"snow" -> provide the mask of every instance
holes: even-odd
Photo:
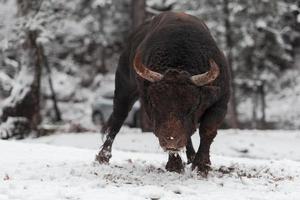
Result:
[[[5,90],[9,90],[11,88],[13,81],[6,73],[0,71],[0,80],[1,88],[2,86]]]
[[[27,124],[28,124],[28,120],[26,118],[22,117],[8,117],[8,119],[4,122],[0,124],[0,138],[9,138],[15,135],[19,135],[19,133],[17,129],[14,127],[19,126],[17,127],[23,126],[21,127],[25,128],[24,125]],[[28,130],[26,134],[25,133],[25,131],[22,131],[23,134],[27,135],[28,134]]]
[[[95,155],[102,142],[101,135],[96,133],[76,134],[59,134],[35,139],[31,138],[21,141],[0,141],[0,200],[13,199],[31,200],[38,199],[86,199],[90,200],[97,199],[159,199],[163,200],[172,199],[208,199],[213,200],[217,199],[260,200],[266,199],[283,200],[294,200],[299,199],[300,189],[300,136],[300,131],[246,131],[234,130],[220,131],[212,147],[212,170],[207,178],[200,177],[191,169],[190,165],[186,166],[183,174],[166,172],[164,168],[168,156],[162,152],[154,135],[150,133],[142,133],[138,130],[124,127],[117,137],[113,149],[110,165],[100,165],[94,162]],[[197,136],[192,139],[196,145]]]
[[[31,74],[33,74],[32,69],[30,69],[25,66],[23,66],[18,76],[14,82],[14,86],[11,92],[10,96],[3,101],[3,105],[12,107],[25,97],[25,95],[27,95],[33,81],[34,76]]]
[[[1,28],[0,37],[0,50],[2,51],[7,49],[8,47],[8,41],[12,34],[12,31],[16,22],[15,18],[15,14],[17,13],[16,5],[15,4],[15,0],[9,0],[9,1],[2,2],[4,1],[0,1],[1,4],[0,9],[0,30]]]
[[[97,7],[98,6],[103,7],[107,4],[111,4],[111,0],[95,0],[93,4],[93,7]]]
[[[300,94],[300,84],[298,84],[300,81],[299,70],[292,70],[285,74],[283,80],[292,80],[288,83],[290,87],[284,88],[286,89],[279,90],[277,94],[271,94],[267,95],[266,100],[267,104],[266,117],[267,121],[274,121],[278,123],[277,127],[289,126],[292,128],[297,129],[300,125],[300,121],[298,120],[300,116],[300,106],[299,102]],[[281,80],[281,85],[286,84],[287,83]],[[296,63],[300,63],[297,60]]]

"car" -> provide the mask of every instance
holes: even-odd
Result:
[[[103,126],[104,124],[108,119],[113,110],[113,104],[114,92],[112,91],[108,91],[95,98],[94,102],[92,105],[92,120],[95,125],[99,126]],[[140,121],[140,103],[138,100],[133,106],[126,119],[124,123],[130,127],[139,127],[141,126]]]

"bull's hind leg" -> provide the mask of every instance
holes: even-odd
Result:
[[[100,163],[108,163],[111,156],[111,151],[113,142],[134,103],[138,98],[138,92],[135,85],[131,82],[130,84],[130,76],[128,70],[125,65],[120,66],[119,63],[119,67],[116,73],[115,84],[115,93],[114,100],[113,111],[109,118],[107,122],[103,127],[101,131],[103,134],[107,132],[107,136],[102,148],[96,157],[96,160]],[[122,62],[122,56],[120,60]]]
[[[167,171],[180,173],[184,171],[184,167],[180,155],[172,153],[169,153],[169,157],[168,161],[166,165],[166,169]]]
[[[214,139],[217,134],[217,129],[222,122],[225,116],[227,108],[227,103],[223,102],[225,103],[217,103],[211,107],[205,112],[200,121],[200,126],[199,130],[200,136],[200,145],[195,157],[192,163],[192,168],[194,169],[198,168],[197,169],[200,174],[204,176],[207,176],[208,172],[210,169],[210,146]]]

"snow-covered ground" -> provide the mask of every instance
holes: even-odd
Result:
[[[212,170],[207,178],[203,178],[190,170],[190,165],[186,166],[183,174],[170,173],[165,171],[164,167],[168,156],[162,152],[154,135],[149,133],[142,133],[136,129],[123,128],[117,137],[113,150],[113,156],[109,165],[100,165],[94,162],[95,155],[102,142],[100,135],[95,133],[79,134],[60,134],[34,139],[28,139],[21,141],[0,141],[0,200],[13,199],[27,200],[82,199],[90,200],[97,199],[111,200],[116,199],[128,199],[132,200],[139,199],[163,200],[172,199],[196,200],[203,199],[213,200],[218,199],[229,200],[300,200],[300,131],[239,131],[229,130],[220,132],[212,146]],[[196,134],[193,140],[196,146],[198,138]]]

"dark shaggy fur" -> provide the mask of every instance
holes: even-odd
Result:
[[[207,173],[210,164],[209,153],[210,146],[217,133],[217,129],[223,120],[226,113],[229,96],[229,75],[227,63],[223,53],[219,50],[206,25],[200,20],[195,17],[182,13],[167,12],[157,16],[140,26],[130,37],[127,45],[120,57],[118,68],[116,74],[115,87],[114,110],[102,131],[108,133],[107,139],[104,144],[96,159],[101,163],[107,163],[111,156],[111,147],[114,139],[124,121],[134,102],[139,98],[144,106],[147,114],[154,125],[154,133],[159,139],[160,144],[163,148],[169,146],[167,138],[174,137],[172,145],[177,149],[186,146],[187,152],[188,162],[191,162],[193,168],[197,168],[199,172]],[[142,63],[152,70],[164,74],[164,78],[157,82],[152,83],[138,76],[133,67],[133,59],[137,52],[142,52]],[[199,87],[193,84],[190,80],[190,76],[203,73],[210,70],[209,59],[213,59],[217,64],[220,70],[218,78],[209,85]],[[170,154],[166,168],[170,171],[182,172],[183,168],[181,158]],[[199,129],[201,140],[199,149],[196,154],[190,138],[200,123]]]

